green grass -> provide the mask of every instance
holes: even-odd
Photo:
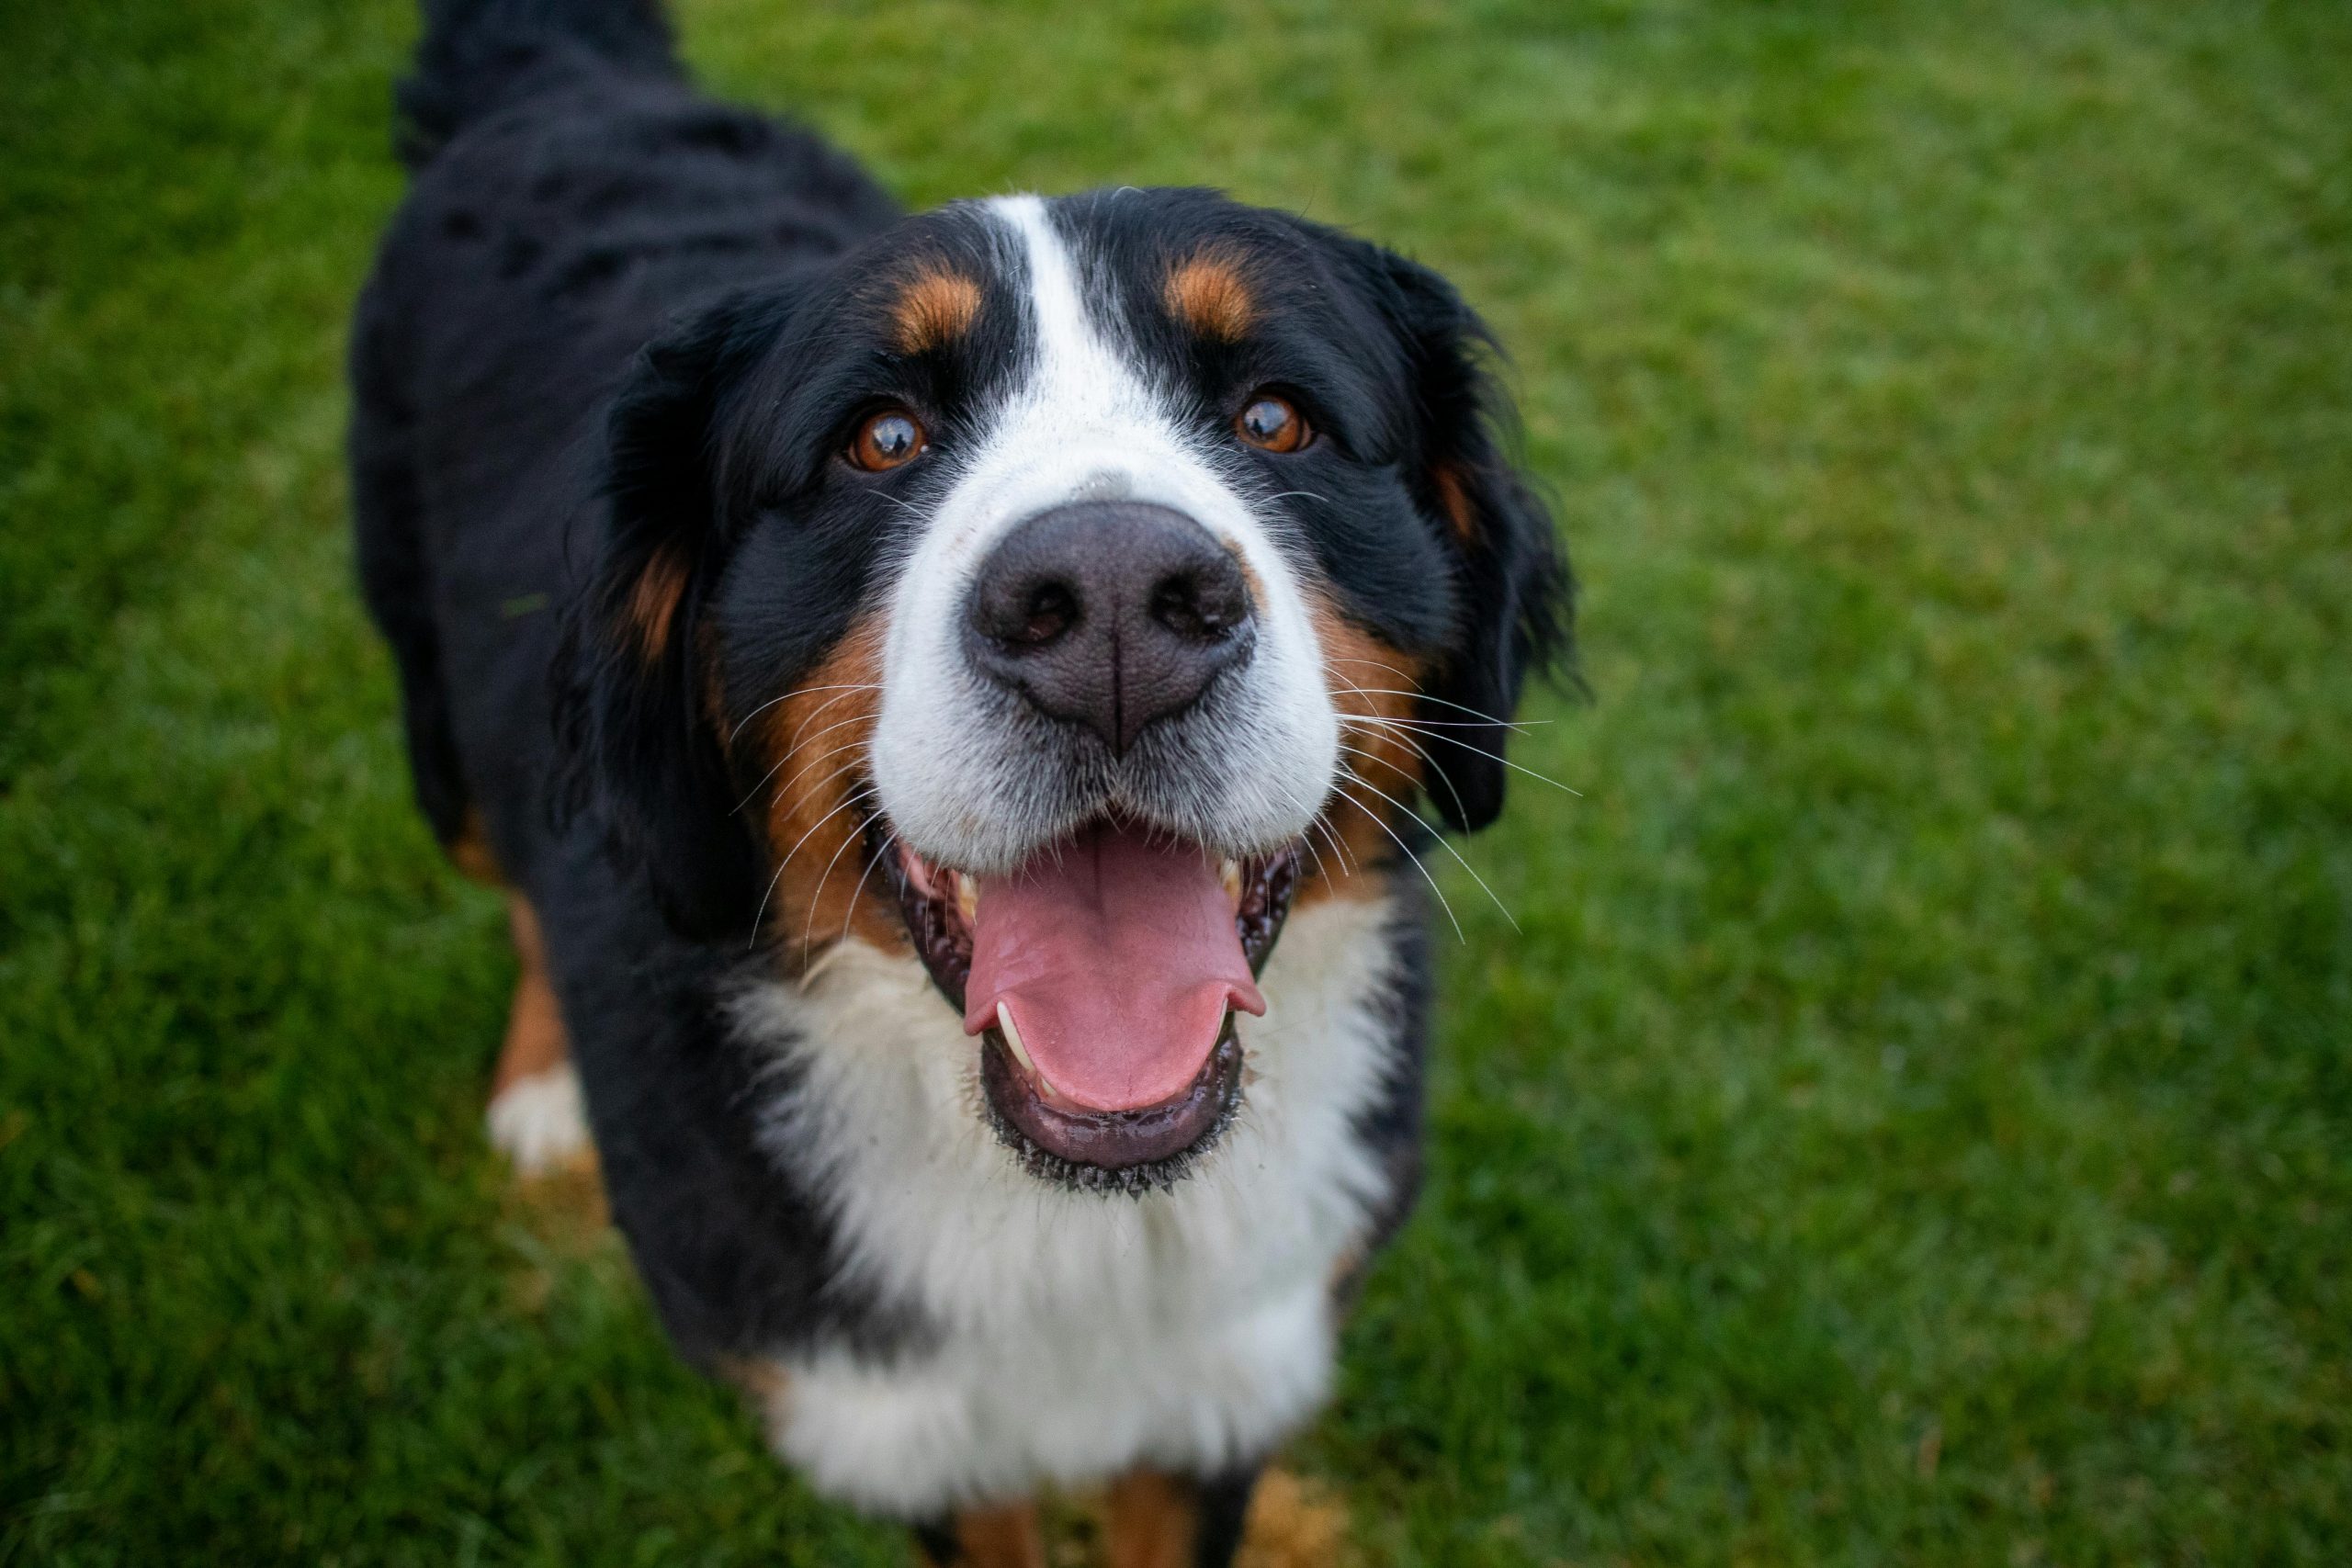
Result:
[[[917,203],[1023,186],[1205,181],[1362,229],[1447,269],[1514,345],[1530,442],[1585,573],[1589,707],[1545,698],[1525,759],[1583,792],[1522,788],[1507,825],[1469,850],[1521,926],[1448,876],[1469,940],[1446,958],[1431,1192],[1349,1332],[1343,1397],[1295,1456],[1344,1491],[1374,1563],[2328,1563],[2352,1560],[2352,12],[2327,5],[1255,4],[1212,10],[698,0],[684,8],[690,51],[718,87],[805,114]],[[496,905],[440,866],[408,804],[388,669],[352,594],[338,453],[343,316],[399,184],[386,154],[386,93],[413,25],[404,0],[115,0],[0,10],[0,1560],[33,1562],[897,1562],[903,1548],[778,1475],[734,1405],[672,1363],[617,1249],[511,1206],[477,1122],[509,974]]]

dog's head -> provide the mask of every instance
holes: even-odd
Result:
[[[1330,230],[1198,192],[1129,190],[956,206],[905,222],[844,260],[722,303],[650,351],[612,416],[610,536],[573,624],[576,760],[673,921],[693,935],[760,942],[797,968],[845,940],[917,953],[979,1047],[991,1114],[1043,1173],[1162,1179],[1222,1124],[1241,1090],[1234,1013],[1263,1009],[1254,980],[1294,900],[1352,896],[1395,862],[1419,800],[1459,830],[1491,821],[1504,798],[1507,724],[1526,676],[1566,638],[1568,582],[1548,518],[1500,451],[1483,328],[1448,284],[1422,266]]]

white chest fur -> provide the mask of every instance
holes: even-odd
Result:
[[[890,1299],[914,1303],[943,1333],[931,1348],[882,1361],[831,1349],[789,1358],[771,1425],[774,1444],[821,1490],[868,1509],[914,1516],[1051,1482],[1079,1483],[1142,1464],[1203,1472],[1263,1454],[1311,1414],[1327,1392],[1333,1353],[1328,1287],[1340,1257],[1361,1234],[1387,1181],[1351,1127],[1377,1096],[1389,1063],[1387,901],[1329,900],[1294,914],[1261,978],[1268,1015],[1238,1021],[1252,1076],[1241,1112],[1217,1148],[1177,1189],[1136,1200],[1050,1188],[1023,1172],[984,1122],[977,1077],[978,1051],[916,963],[850,942],[804,984],[763,983],[741,998],[738,1026],[798,1067],[797,1086],[770,1110],[769,1146],[831,1204],[851,1269]]]

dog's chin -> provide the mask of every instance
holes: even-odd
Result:
[[[1057,1088],[1024,1046],[1008,1010],[979,1029],[979,1080],[986,1114],[995,1134],[1033,1177],[1074,1190],[1135,1195],[1172,1187],[1191,1172],[1233,1122],[1245,1093],[1245,1063],[1233,1006],[1227,1005],[1196,1069],[1173,1091],[1136,1103],[1103,1104]],[[874,853],[895,890],[910,941],[945,1004],[962,1020],[972,974],[980,896],[977,879],[928,862],[893,840],[888,823],[877,818],[870,829]],[[1300,877],[1300,849],[1295,844],[1267,855],[1222,862],[1220,877],[1240,953],[1253,976],[1261,969],[1279,936]]]

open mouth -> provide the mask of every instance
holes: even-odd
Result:
[[[910,933],[934,983],[982,1043],[981,1084],[995,1130],[1035,1175],[1084,1188],[1136,1193],[1177,1180],[1229,1124],[1241,1099],[1243,1062],[1234,1014],[1265,1010],[1255,979],[1277,937],[1300,876],[1297,847],[1241,861],[1216,858],[1199,845],[1119,821],[1101,820],[1047,847],[1010,875],[982,879],[928,863],[901,845],[882,852]]]

